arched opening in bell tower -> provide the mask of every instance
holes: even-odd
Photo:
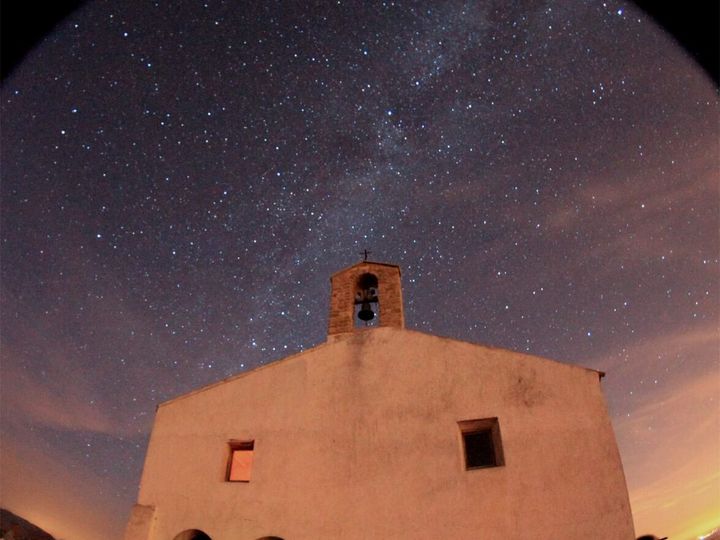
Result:
[[[377,276],[371,273],[364,273],[358,277],[355,285],[354,304],[354,317],[355,327],[378,326],[380,322],[380,310],[378,280]]]
[[[172,540],[212,540],[211,537],[204,532],[200,530],[194,529],[190,529],[182,532],[175,536]]]

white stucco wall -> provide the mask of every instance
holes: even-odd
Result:
[[[336,337],[314,349],[173,400],[159,407],[146,459],[138,503],[154,509],[152,526],[133,528],[145,531],[142,540],[171,540],[185,529],[201,529],[215,540],[252,540],[271,534],[290,540],[329,538],[488,539],[633,539],[634,535],[627,491],[617,448],[604,403],[597,372],[544,359],[394,328],[380,328]],[[505,462],[502,467],[465,471],[459,420],[491,417],[499,418]],[[248,483],[224,482],[230,439],[255,440],[252,480]],[[139,536],[129,530],[127,540],[139,540]]]

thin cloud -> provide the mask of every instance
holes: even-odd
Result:
[[[708,516],[702,527],[717,525],[710,519],[720,508],[720,473],[717,468],[720,444],[720,375],[700,376],[682,386],[664,400],[648,403],[615,422],[615,427],[627,471],[632,471],[628,481],[632,509],[637,531],[644,531],[653,524],[664,528],[656,533],[680,538],[687,537],[698,523],[698,515]]]
[[[85,431],[113,435],[123,435],[128,436],[137,435],[137,431],[124,429],[122,422],[103,411],[101,402],[87,401],[88,392],[79,391],[79,384],[65,385],[66,378],[58,379],[53,372],[43,379],[29,377],[12,362],[5,362],[3,377],[13,384],[3,384],[3,423],[6,427],[12,423],[36,424],[54,429],[72,431]],[[71,361],[66,361],[65,366],[73,365]]]
[[[70,469],[62,461],[37,450],[37,441],[17,442],[3,438],[0,456],[0,468],[3,472],[2,485],[0,492],[0,505],[23,516],[58,538],[66,538],[74,540],[94,540],[101,538],[112,540],[118,537],[117,531],[122,531],[127,517],[128,508],[122,499],[115,498],[116,503],[109,505],[105,493],[112,487],[86,469]]]

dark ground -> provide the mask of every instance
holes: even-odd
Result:
[[[5,509],[0,509],[0,538],[7,540],[56,540],[53,536],[26,520]]]

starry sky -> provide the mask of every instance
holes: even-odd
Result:
[[[89,1],[52,31],[2,83],[1,208],[2,505],[67,540],[119,539],[135,497],[156,405],[179,394],[314,346],[325,341],[330,275],[372,251],[370,258],[402,267],[407,327],[424,332],[512,349],[606,371],[603,385],[626,473],[637,532],[690,539],[720,523],[719,216],[719,99],[715,83],[675,41],[634,5],[615,1],[419,2],[260,2],[241,5],[224,1],[127,2]]]

